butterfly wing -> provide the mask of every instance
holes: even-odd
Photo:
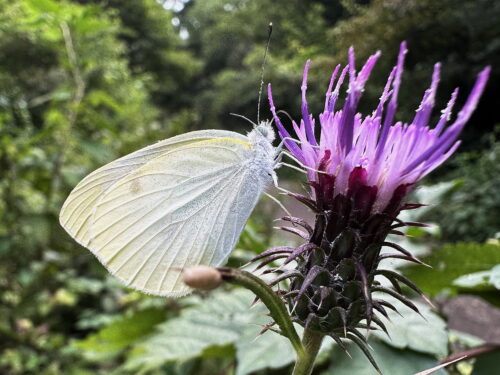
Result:
[[[77,233],[77,239],[90,249],[109,270],[128,285],[139,290],[158,295],[175,296],[185,294],[190,290],[182,283],[179,270],[184,267],[197,264],[218,265],[225,261],[233,248],[262,190],[245,167],[245,163],[251,151],[251,146],[243,136],[233,137],[200,138],[192,140],[182,140],[178,146],[167,146],[153,158],[118,178],[103,190],[100,184],[107,174],[100,172],[92,183],[97,191],[90,195],[92,212],[87,207],[83,211],[87,217],[84,226]],[[121,160],[128,167],[139,160],[143,160],[144,156],[131,154],[131,160]],[[82,191],[92,190],[84,179],[81,183],[84,187]],[[67,208],[63,216],[70,216]],[[78,207],[87,203],[80,201]],[[119,164],[117,169],[124,168]]]
[[[65,202],[60,213],[60,223],[73,238],[83,246],[88,246],[90,238],[89,228],[93,212],[100,197],[118,181],[143,166],[150,161],[172,150],[194,142],[217,138],[232,138],[247,142],[247,138],[238,133],[220,130],[201,130],[187,133],[161,141],[120,158],[98,169],[87,176],[75,187]]]

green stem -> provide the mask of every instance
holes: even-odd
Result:
[[[232,268],[218,268],[223,280],[229,282],[240,285],[252,291],[265,305],[269,310],[272,317],[278,325],[282,334],[287,337],[290,341],[297,354],[297,359],[305,355],[304,348],[294,327],[284,303],[264,281],[258,277],[246,271]]]
[[[304,350],[302,354],[298,356],[292,375],[310,375],[313,369],[315,360],[319,351],[324,335],[320,332],[305,328],[303,336],[302,343]]]

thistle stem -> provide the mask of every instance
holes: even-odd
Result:
[[[323,340],[324,336],[321,332],[316,331],[306,328],[303,335],[302,342],[304,349],[303,353],[298,355],[297,359],[292,375],[310,375],[313,369],[315,360],[319,351],[321,344]]]
[[[280,328],[281,334],[288,338],[297,354],[297,358],[304,356],[304,349],[299,337],[294,327],[284,303],[266,283],[258,277],[248,272],[242,270],[231,268],[218,268],[222,278],[225,281],[240,285],[252,291],[266,306],[269,310],[272,317]]]

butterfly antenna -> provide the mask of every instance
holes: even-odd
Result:
[[[234,113],[230,113],[230,115],[241,118],[249,122],[255,127],[258,125],[256,124],[251,120],[245,116],[238,114]]]
[[[282,113],[286,115],[291,122],[293,122],[294,121],[290,114],[284,110],[280,110],[276,113],[280,114]]]
[[[272,22],[270,22],[268,28],[268,36],[265,49],[263,61],[261,71],[261,78],[259,92],[258,97],[257,118],[257,124],[259,124],[260,120],[260,106],[263,89],[264,81],[264,76],[265,66],[267,58],[269,48],[272,32]]]

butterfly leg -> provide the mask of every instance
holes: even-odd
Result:
[[[275,197],[265,192],[264,193],[265,195],[279,206],[288,216],[292,216],[291,214],[285,206]]]
[[[288,216],[292,216],[291,214],[285,206],[275,197],[265,192],[264,193],[264,194],[278,205]],[[280,187],[278,184],[278,179],[276,173],[273,171],[272,175],[273,181],[275,188],[282,192],[288,193],[289,191],[285,189]]]
[[[284,155],[288,157],[295,162],[301,167],[307,170],[308,170],[321,174],[328,174],[328,172],[319,170],[305,165],[290,153],[286,151],[282,151],[281,153],[281,157]],[[287,163],[280,162],[276,164],[279,165],[287,166],[291,167],[291,165]],[[293,168],[297,170],[298,167]]]
[[[284,144],[286,139],[287,138],[281,140],[281,141],[275,149],[276,151],[276,156],[279,156],[281,153],[283,149]],[[288,138],[291,139],[293,138]]]
[[[275,188],[281,192],[281,193],[288,194],[294,194],[294,193],[290,191],[279,186],[277,176],[274,172],[271,176],[272,176]],[[278,168],[282,166],[287,166],[291,168],[295,169],[303,173],[307,173],[307,172],[293,165],[286,163],[278,163],[277,165],[276,163],[276,168]]]
[[[284,162],[278,162],[275,166],[276,169],[281,167],[283,166],[288,167],[292,169],[296,170],[303,173],[307,173],[306,171],[292,164],[291,164]]]

